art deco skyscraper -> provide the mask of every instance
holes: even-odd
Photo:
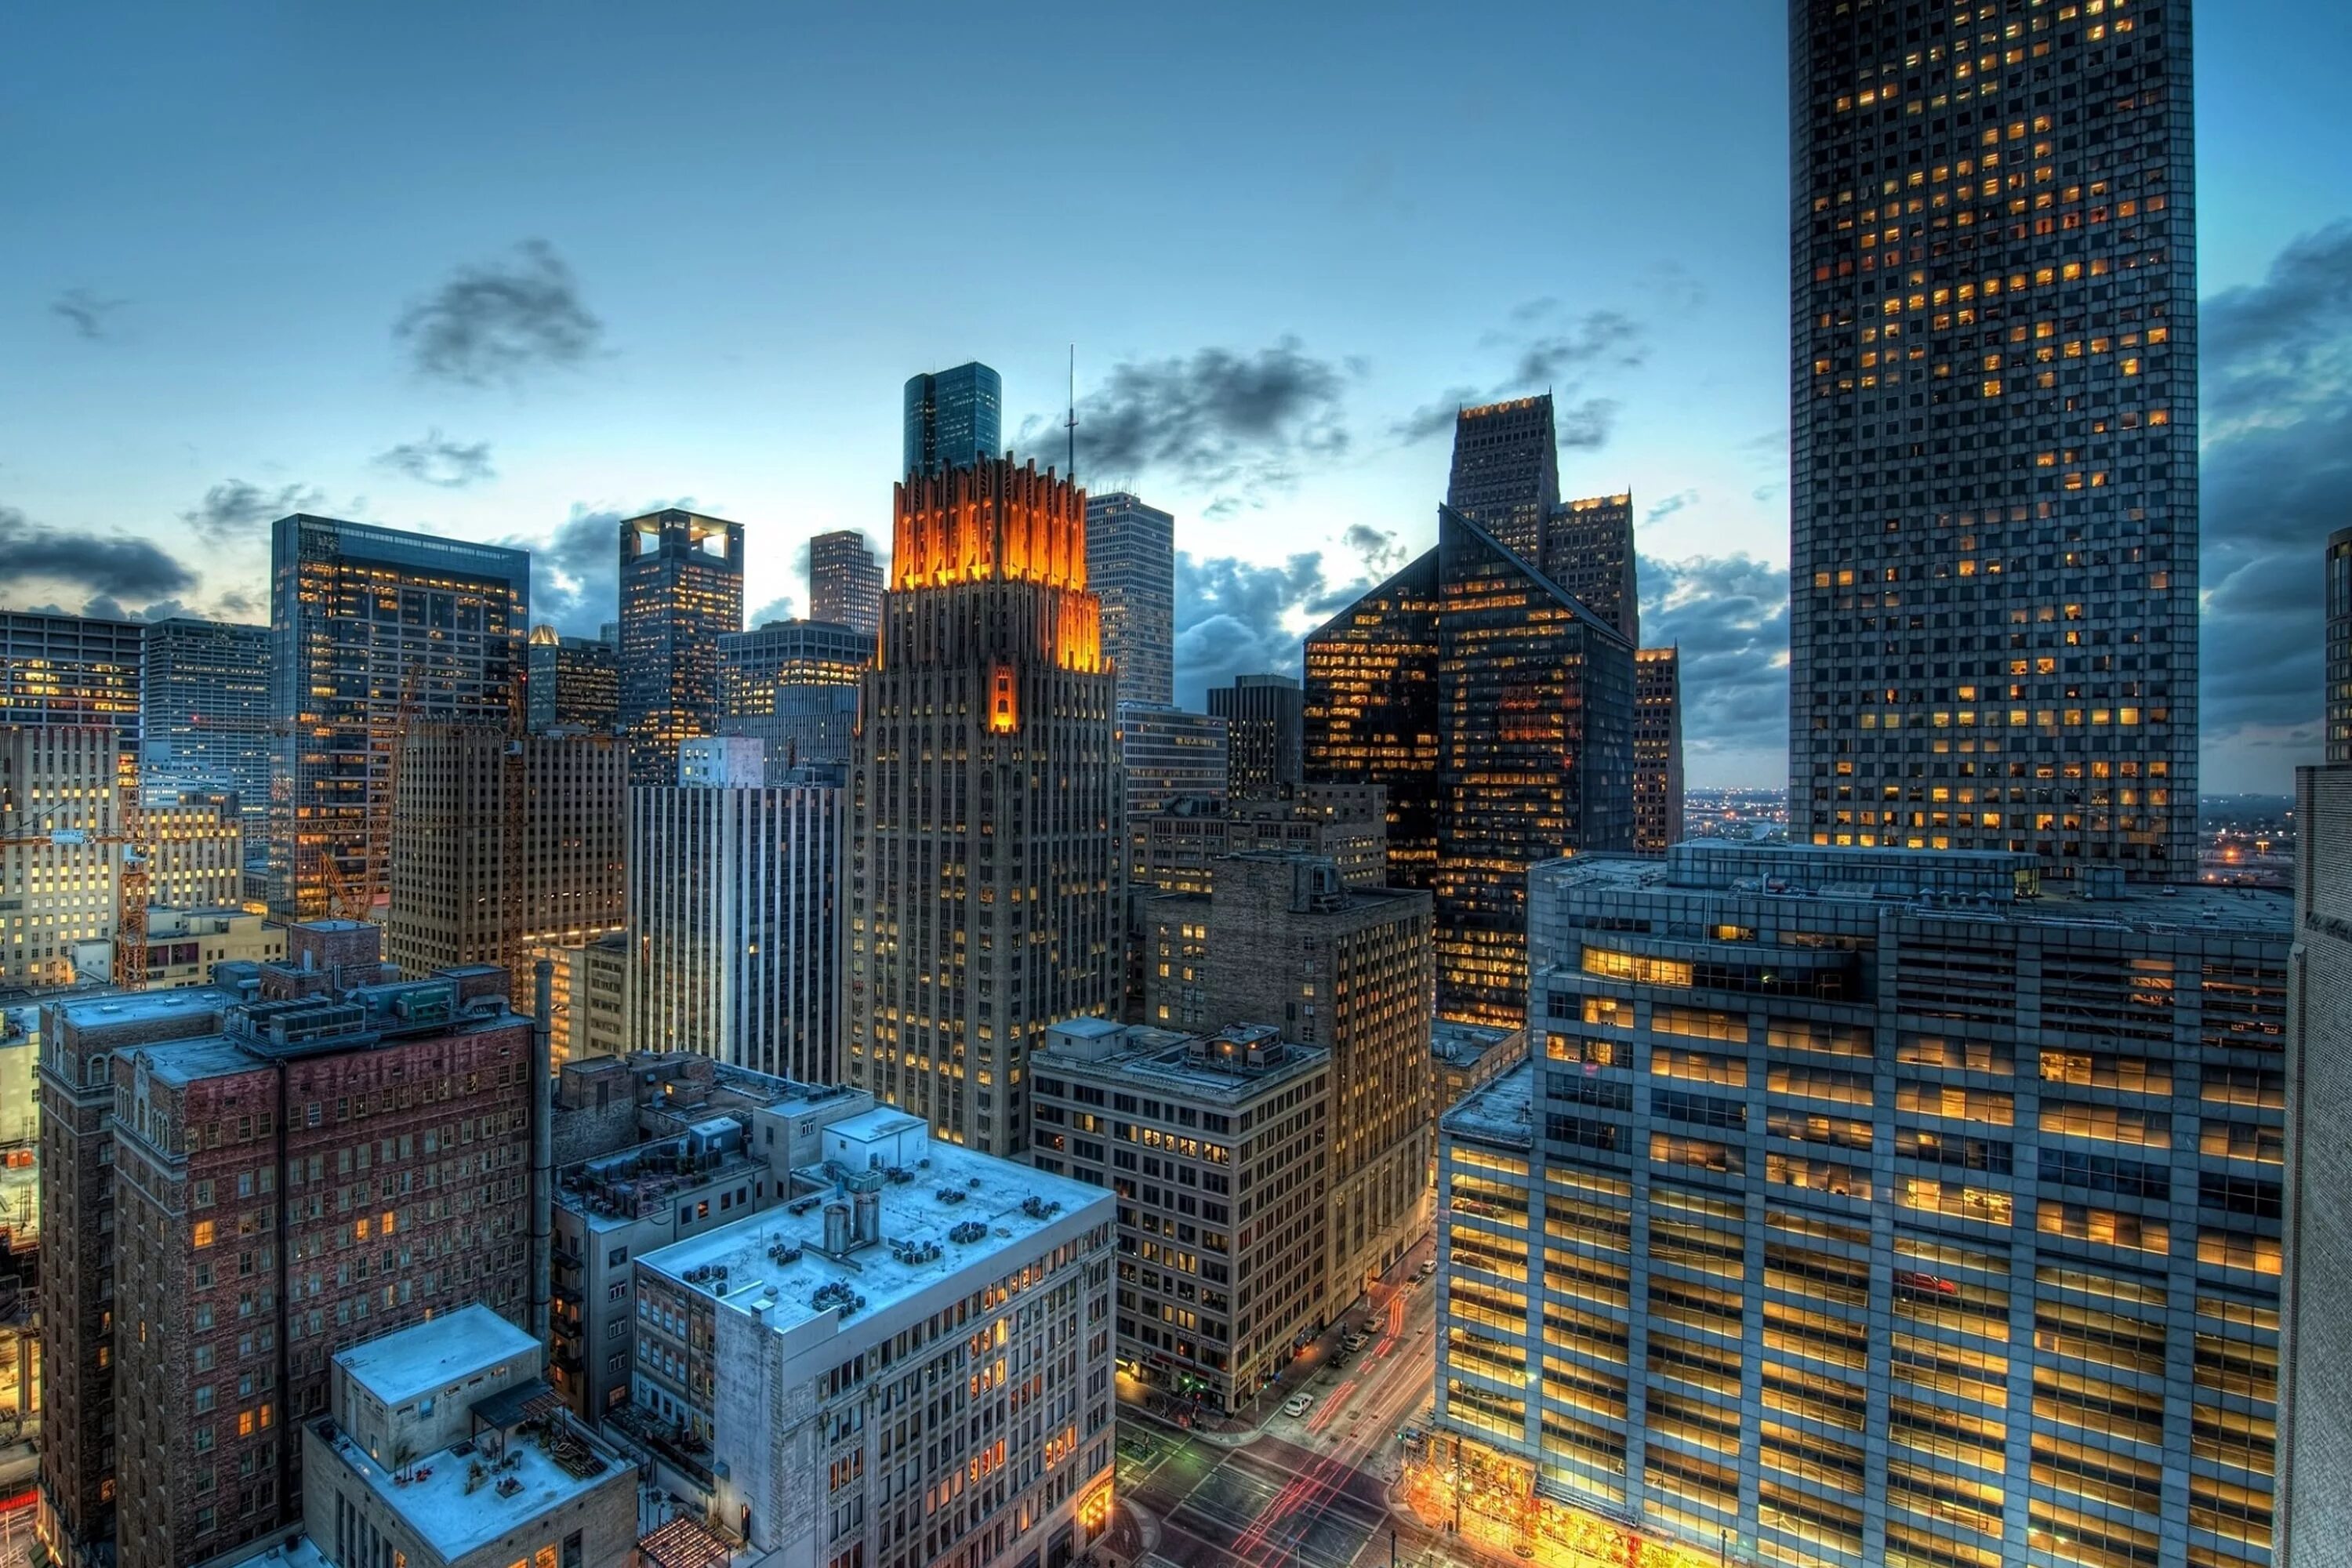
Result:
[[[636,785],[662,784],[675,778],[679,740],[716,731],[719,711],[719,639],[743,629],[743,525],[669,509],[619,524],[620,678],[619,723],[629,742],[630,783]]]
[[[861,531],[847,530],[817,534],[811,540],[809,563],[810,617],[815,621],[851,626],[870,640],[877,633],[885,573]]]
[[[1435,895],[1438,1010],[1447,1018],[1514,1026],[1525,1019],[1525,868],[1559,855],[1633,847],[1634,648],[1476,522],[1444,507],[1435,547],[1309,635],[1306,646],[1305,744],[1307,778],[1315,783],[1386,785],[1391,880]]]
[[[1113,666],[1121,703],[1173,704],[1174,556],[1172,516],[1124,491],[1089,496],[1086,506],[1089,582],[1101,604],[1104,651]]]
[[[1101,653],[1098,603],[1088,588],[1083,491],[1052,472],[992,458],[896,486],[891,590],[886,595],[877,667],[866,673],[850,780],[848,1080],[931,1121],[940,1136],[995,1153],[1014,1153],[1027,1142],[1026,1058],[1055,1020],[1116,1010],[1122,992],[1122,807],[1113,685]]]
[[[1791,837],[1802,842],[2032,852],[2059,879],[2114,867],[2137,880],[2194,878],[2198,663],[2197,350],[2190,8],[2185,0],[2136,0],[2127,9],[2010,4],[1908,14],[1904,6],[1800,0],[1791,4]]]
[[[272,709],[274,722],[270,904],[279,918],[371,917],[387,895],[392,795],[398,739],[412,722],[440,721],[522,728],[530,581],[529,552],[297,513],[274,524],[272,553]]]
[[[903,474],[929,476],[947,468],[970,465],[994,456],[1001,450],[1002,380],[992,368],[974,361],[947,371],[913,375],[904,385]]]

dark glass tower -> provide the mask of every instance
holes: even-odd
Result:
[[[993,457],[1001,450],[1002,381],[995,370],[974,361],[947,371],[911,376],[904,385],[903,473],[929,475]]]
[[[1629,643],[1473,521],[1441,508],[1437,546],[1308,636],[1306,647],[1305,743],[1307,777],[1316,783],[1381,784],[1388,789],[1391,880],[1435,895],[1438,1010],[1448,1018],[1515,1026],[1526,1019],[1526,867],[1563,854],[1633,848],[1634,651]]]
[[[1598,616],[1615,626],[1627,641],[1640,645],[1637,566],[1631,492],[1568,500],[1551,510],[1545,531],[1539,563],[1546,574]]]
[[[177,797],[180,792],[234,794],[248,833],[257,841],[266,830],[270,759],[269,627],[175,616],[145,627],[141,689],[142,785],[152,802]]]
[[[716,732],[720,710],[719,638],[743,629],[743,525],[671,509],[619,524],[620,671],[619,725],[629,744],[632,785],[663,785],[676,783],[678,742],[686,737]]]
[[[615,729],[619,683],[616,647],[612,640],[562,636],[552,626],[541,625],[530,630],[528,650],[528,725],[534,734],[562,727],[610,733]]]
[[[1458,413],[1446,504],[1528,562],[1542,565],[1545,533],[1551,514],[1560,502],[1553,399],[1547,394],[1465,409]]]
[[[1229,747],[1229,788],[1234,794],[1269,793],[1302,783],[1303,690],[1298,681],[1286,675],[1238,675],[1231,687],[1212,688],[1208,693],[1208,712],[1227,721]]]
[[[2197,367],[2190,7],[2181,0],[1930,7],[1838,0],[1791,4],[1791,837],[1803,843],[2032,852],[2055,878],[2108,867],[2142,880],[2195,876],[2198,658]]]

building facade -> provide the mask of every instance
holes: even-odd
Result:
[[[2195,231],[2190,7],[2180,0],[2134,5],[2127,32],[2092,16],[2013,17],[2032,39],[1981,39],[1992,19],[1811,0],[1791,5],[1791,839],[1800,842],[2032,852],[2062,879],[2116,866],[2135,880],[2196,877],[2199,549]]]
[[[774,714],[781,693],[809,689],[855,689],[865,668],[873,661],[875,630],[824,620],[795,620],[767,622],[758,628],[728,634],[719,639],[720,714],[727,719]]]
[[[1684,837],[1684,776],[1682,701],[1678,647],[1638,649],[1635,656],[1634,806],[1633,848],[1638,853],[1659,854]]]
[[[1330,1089],[1328,1052],[1285,1043],[1272,1027],[1240,1025],[1201,1037],[1083,1018],[1055,1026],[1034,1064],[1032,1159],[1036,1169],[1118,1192],[1118,1353],[1152,1384],[1230,1415],[1243,1410],[1328,1322],[1325,1126]]]
[[[1554,409],[1549,394],[1460,409],[1457,417],[1445,505],[1481,529],[1533,569],[1543,569],[1545,531],[1560,500]]]
[[[633,1050],[692,1050],[750,1069],[811,1082],[836,1082],[841,1075],[841,791],[825,785],[766,786],[760,742],[730,739],[688,743],[687,757],[706,750],[713,760],[674,785],[629,791],[626,927],[636,947],[629,1045]]]
[[[1317,800],[1314,785],[1281,795],[1231,798],[1223,804],[1180,801],[1170,810],[1130,821],[1129,888],[1147,898],[1154,893],[1209,893],[1213,889],[1215,863],[1226,855],[1266,851],[1309,855],[1334,862],[1347,886],[1375,889],[1387,885],[1384,813],[1377,809],[1336,816]]]
[[[1429,889],[1436,900],[1439,1006],[1448,1018],[1509,1026],[1522,1018],[1525,994],[1525,867],[1558,854],[1631,848],[1633,827],[1634,651],[1611,625],[1597,619],[1470,518],[1442,508],[1437,546],[1308,635],[1306,645],[1306,773],[1315,782],[1386,786],[1390,878],[1400,885]]]
[[[914,375],[904,385],[902,477],[934,476],[950,469],[995,458],[1002,451],[1002,380],[992,368],[974,361],[946,371]]]
[[[1207,697],[1209,713],[1227,721],[1229,743],[1229,790],[1236,795],[1292,788],[1303,781],[1303,689],[1297,680],[1286,675],[1238,675],[1233,686],[1210,688]]]
[[[619,673],[617,647],[611,639],[562,636],[551,625],[531,627],[527,648],[528,728],[536,734],[562,728],[612,734],[618,726]]]
[[[277,521],[272,532],[270,910],[281,919],[377,918],[389,896],[392,801],[398,741],[412,723],[439,721],[522,728],[530,579],[529,552],[297,513]]]
[[[1221,805],[1227,796],[1228,742],[1225,721],[1169,706],[1122,702],[1118,708],[1121,759],[1126,777],[1126,808],[1129,821],[1171,809],[1180,801],[1201,801]]]
[[[1634,541],[1633,508],[1630,491],[1596,497],[1573,499],[1555,506],[1549,516],[1537,562],[1545,574],[1600,618],[1614,626],[1628,643],[1640,647],[1638,563]]]
[[[809,545],[810,617],[814,621],[849,626],[865,637],[866,656],[870,658],[872,639],[878,631],[886,571],[862,532],[849,529],[814,535]]]
[[[530,1008],[530,953],[541,947],[574,947],[622,926],[625,917],[626,751],[610,733],[515,734],[481,726],[433,724],[412,728],[403,741],[398,795],[393,805],[392,874],[386,929],[386,955],[404,973],[418,974],[471,964],[496,964],[514,976],[517,1008]]]
[[[2330,534],[2324,557],[2326,624],[2326,637],[2325,760],[2330,766],[2352,762],[2352,527]]]
[[[247,839],[243,815],[224,805],[151,805],[142,808],[139,829],[140,849],[145,858],[150,904],[166,907],[201,909],[236,908],[243,904]]]
[[[1053,1020],[1114,1010],[1122,989],[1123,806],[1113,682],[1101,656],[1097,601],[1087,588],[1083,492],[1048,470],[995,458],[897,486],[893,570],[877,667],[866,673],[850,784],[847,1080],[929,1120],[941,1138],[996,1153],[1017,1152],[1028,1135],[1025,1060]]]
[[[28,611],[0,610],[0,726],[107,726],[125,751],[136,753],[140,744],[144,627],[139,623]]]
[[[267,827],[271,747],[270,634],[268,627],[177,616],[146,624],[142,636],[142,671],[140,679],[142,783],[150,805],[169,804],[184,793],[236,795],[243,822],[257,838]]]
[[[715,731],[720,711],[719,639],[743,629],[743,525],[673,509],[625,521],[619,525],[619,728],[629,742],[629,777],[633,785],[666,785],[675,778],[678,742]]]
[[[890,1568],[1016,1568],[1031,1561],[1069,1563],[1102,1541],[1110,1522],[1114,1424],[1112,1293],[1116,1199],[1108,1192],[931,1139],[919,1118],[880,1109],[821,1129],[823,1163],[794,1175],[794,1201],[635,1258],[635,1408],[648,1425],[679,1435],[656,1446],[658,1479],[740,1529],[752,1550],[784,1562]]]
[[[147,910],[145,984],[148,990],[205,986],[213,983],[213,965],[223,963],[271,963],[282,961],[286,953],[286,927],[240,908],[171,908],[152,906]]]
[[[77,943],[113,939],[118,926],[121,852],[119,731],[106,724],[0,727],[0,896],[14,907],[0,915],[0,985],[32,987],[64,985],[75,978],[73,950]]]
[[[1174,552],[1172,516],[1122,490],[1088,496],[1086,515],[1089,584],[1100,601],[1103,649],[1116,674],[1118,700],[1122,704],[1174,704]]]
[[[1604,1556],[1623,1544],[1613,1520],[1708,1554],[1730,1541],[1766,1562],[2228,1565],[2273,1563],[2289,929],[2283,900],[2232,891],[2128,889],[2116,868],[2083,897],[2056,896],[2032,856],[1685,844],[1659,862],[1606,856],[1551,863],[1536,875],[1529,1065],[1475,1092],[1442,1121],[1443,1288],[1436,1430],[1475,1534],[1537,1546],[1554,1538]]]

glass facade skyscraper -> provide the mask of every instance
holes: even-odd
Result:
[[[0,610],[0,726],[106,725],[113,728],[124,751],[136,749],[141,737],[143,626],[139,623],[39,612]]]
[[[1442,507],[1437,546],[1308,635],[1306,645],[1305,770],[1309,782],[1383,784],[1387,790],[1391,879],[1435,895],[1438,1008],[1448,1018],[1513,1026],[1525,1016],[1525,876],[1528,866],[1559,855],[1633,847],[1633,647],[1475,521]]]
[[[528,725],[536,734],[561,727],[611,733],[617,725],[619,682],[617,649],[614,639],[562,636],[552,626],[541,625],[531,629],[528,646]]]
[[[269,627],[173,616],[144,627],[141,687],[142,785],[152,804],[176,800],[181,792],[235,794],[242,820],[256,839],[266,829],[270,760]]]
[[[2197,333],[2190,7],[2182,0],[1933,7],[1797,0],[1791,5],[1791,838],[1821,844],[2025,851],[2062,879],[2112,866],[2136,880],[2195,877],[2198,648]]]
[[[809,616],[814,621],[849,626],[864,635],[869,646],[878,629],[885,570],[862,532],[845,529],[814,535],[809,544]]]
[[[1495,539],[1539,570],[1543,564],[1543,541],[1551,512],[1560,503],[1553,400],[1546,394],[1460,410],[1458,414],[1446,504],[1459,515],[1485,528]]]
[[[1002,385],[998,372],[974,361],[946,371],[914,375],[904,385],[903,475],[934,474],[947,468],[964,467],[1000,455],[1002,436]]]
[[[1286,675],[1238,675],[1231,687],[1212,688],[1208,693],[1209,712],[1228,721],[1229,785],[1233,794],[1270,793],[1298,784],[1303,779],[1303,689],[1297,680]]]
[[[1101,603],[1104,653],[1112,662],[1121,703],[1169,704],[1173,702],[1174,582],[1173,516],[1146,504],[1132,494],[1117,491],[1089,496],[1086,506],[1089,580]]]
[[[743,629],[743,525],[671,509],[619,524],[620,673],[619,725],[630,746],[630,783],[642,787],[669,784],[676,778],[678,742],[689,736],[715,733],[720,711],[719,640]]]

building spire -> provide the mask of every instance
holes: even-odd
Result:
[[[1078,422],[1075,411],[1075,343],[1070,344],[1069,395],[1068,413],[1065,423],[1067,435],[1067,476],[1074,485],[1077,479],[1075,458],[1075,432]]]

